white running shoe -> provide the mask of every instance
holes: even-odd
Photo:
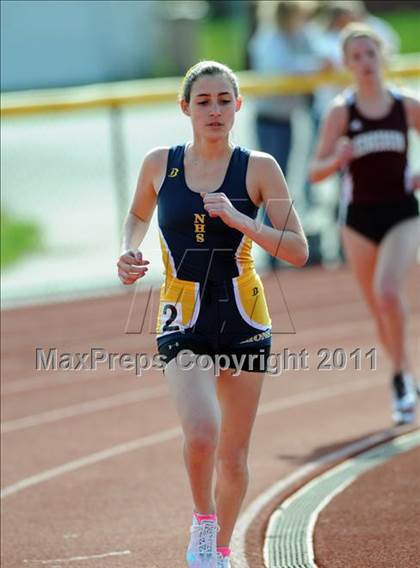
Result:
[[[231,568],[231,565],[229,556],[225,556],[225,558],[221,553],[217,553],[217,568]]]
[[[393,377],[392,391],[393,389],[393,420],[396,425],[411,424],[415,419],[417,400],[417,393],[411,376],[407,374],[399,373]]]
[[[187,549],[186,557],[187,563],[189,568],[218,568],[216,554],[217,547],[216,543],[217,535],[219,528],[216,520],[203,520],[199,522],[194,514],[192,526],[190,530],[191,534],[189,545]]]

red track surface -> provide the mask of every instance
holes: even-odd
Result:
[[[350,566],[359,568],[388,568],[392,567],[417,568],[420,564],[420,547],[419,530],[420,508],[420,450],[416,449],[396,457],[363,475],[332,501],[318,519],[315,535],[315,554],[319,568],[346,568]]]
[[[140,335],[123,333],[133,296],[129,295],[13,310],[4,312],[2,425],[6,430],[3,435],[2,488],[9,487],[25,479],[123,443],[141,439],[138,448],[88,465],[64,469],[47,479],[4,497],[2,567],[7,568],[42,566],[38,561],[92,556],[127,551],[131,554],[45,564],[51,566],[166,568],[182,568],[191,514],[191,501],[181,454],[181,438],[174,429],[179,424],[161,372],[152,370],[139,379],[130,371],[109,371],[100,366],[96,372],[83,371],[35,372],[35,347],[57,347],[60,352],[84,352],[98,346],[110,352],[154,352],[154,336],[146,331]],[[348,354],[357,347],[364,353],[375,345],[374,328],[350,274],[345,270],[329,272],[317,268],[279,273],[281,290],[274,275],[267,278],[265,284],[275,329],[285,332],[295,328],[296,334],[276,334],[273,351],[308,349],[309,370],[291,371],[277,378],[267,377],[261,407],[265,411],[257,419],[250,458],[251,482],[244,508],[261,492],[305,463],[357,439],[390,427],[389,366],[380,355],[377,371],[370,371],[366,360],[359,372],[350,363],[346,370],[318,371],[319,348],[343,348]],[[409,293],[412,309],[410,336],[416,371],[420,371],[420,352],[414,353],[420,334],[420,297],[415,293],[420,274],[419,266],[410,280]],[[260,566],[261,533],[257,528],[259,519],[246,539],[251,568]],[[393,516],[396,499],[388,499],[390,477],[378,475],[377,484],[388,483],[382,490],[382,508]],[[138,294],[129,327],[132,331],[141,318],[148,294]],[[319,550],[328,560],[323,566],[361,568],[361,564],[330,564],[329,550]],[[108,407],[99,409],[97,400],[122,395],[127,398],[107,401]],[[340,536],[339,545],[352,546],[353,535]],[[360,511],[367,507],[364,497],[357,500]],[[277,400],[282,407],[269,409],[266,405]],[[24,417],[32,417],[32,424],[15,421]],[[65,416],[62,409],[72,406],[72,416]],[[355,490],[364,492],[364,485],[357,484]],[[61,408],[57,415],[43,413]],[[372,554],[366,543],[366,554]],[[89,401],[90,407],[80,405]]]

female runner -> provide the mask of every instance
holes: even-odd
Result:
[[[420,132],[420,102],[414,98],[387,87],[382,75],[383,63],[381,40],[368,28],[359,24],[351,24],[343,30],[342,43],[344,61],[353,76],[355,87],[336,98],[325,119],[311,171],[311,181],[315,183],[341,169],[345,170],[344,187],[345,223],[343,229],[343,241],[346,255],[375,321],[380,340],[392,361],[393,369],[393,419],[396,424],[409,423],[414,420],[417,397],[407,351],[407,318],[403,298],[403,286],[410,268],[415,264],[420,240],[419,206],[414,191],[420,188],[420,175],[410,175],[407,164],[408,138],[409,127]]]
[[[118,262],[119,277],[124,284],[132,284],[147,273],[147,263],[139,249],[157,203],[160,241],[165,269],[165,282],[162,286],[157,326],[158,351],[166,360],[165,372],[184,432],[184,459],[189,478],[194,506],[191,536],[187,551],[187,563],[190,568],[228,568],[231,536],[248,484],[247,460],[250,437],[269,355],[271,340],[271,323],[260,278],[255,271],[251,251],[252,240],[271,254],[296,266],[304,265],[308,256],[307,243],[279,166],[270,155],[235,146],[229,137],[236,115],[242,104],[236,77],[230,69],[218,62],[204,61],[192,66],[184,79],[180,104],[183,113],[192,120],[193,142],[170,148],[164,147],[153,149],[144,159],[132,205],[124,226],[122,253]],[[256,216],[260,205],[267,207],[273,227],[257,225]],[[216,374],[214,362],[216,357],[223,361],[224,370]],[[217,474],[215,495],[212,488],[214,468]]]

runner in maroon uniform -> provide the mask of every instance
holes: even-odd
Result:
[[[343,208],[344,212],[343,242],[348,260],[374,317],[381,341],[393,363],[393,416],[395,423],[408,423],[414,420],[417,397],[411,374],[406,342],[406,319],[402,290],[409,269],[414,265],[420,241],[419,206],[413,191],[420,188],[420,175],[411,175],[407,164],[408,132],[410,127],[420,132],[420,102],[414,98],[389,89],[383,81],[381,41],[369,28],[352,24],[344,30],[342,43],[345,62],[354,77],[355,89],[340,96],[333,103],[324,123],[311,171],[311,181],[318,182],[339,170],[344,170]]]

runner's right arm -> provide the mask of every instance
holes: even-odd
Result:
[[[157,192],[165,172],[167,155],[167,149],[157,148],[148,153],[143,162],[139,175],[136,190],[132,204],[123,226],[123,235],[120,256],[117,263],[119,277],[123,284],[130,285],[146,274],[149,261],[144,259],[138,248],[141,244],[147,232],[157,201]]]
[[[347,110],[345,105],[341,99],[337,100],[333,104],[326,117],[322,126],[320,135],[313,162],[310,167],[310,171],[309,176],[311,183],[316,183],[321,181],[347,165],[352,158],[352,148],[351,141],[345,136],[347,119]]]

